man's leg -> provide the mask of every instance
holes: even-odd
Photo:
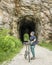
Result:
[[[33,56],[32,59],[35,58],[35,49],[34,51],[35,46],[31,46],[31,51]]]

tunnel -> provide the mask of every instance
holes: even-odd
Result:
[[[24,41],[23,36],[26,32],[27,29],[28,31],[28,33],[30,37],[30,32],[32,31],[36,32],[36,24],[35,20],[31,19],[23,18],[24,19],[20,20],[19,33],[20,38],[22,42]]]

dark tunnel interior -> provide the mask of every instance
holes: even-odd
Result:
[[[35,24],[33,20],[22,19],[20,22],[19,32],[20,38],[22,42],[24,41],[23,36],[27,29],[28,29],[28,33],[30,37],[30,32],[33,31],[35,32],[36,26],[36,22]]]

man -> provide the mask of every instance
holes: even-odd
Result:
[[[30,46],[33,58],[32,56],[31,60],[34,59],[35,59],[35,50],[34,50],[36,42],[36,36],[34,36],[34,32],[32,31],[30,34],[30,44],[31,42]]]

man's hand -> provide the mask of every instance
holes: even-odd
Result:
[[[35,38],[32,42],[31,40],[31,44],[37,40]]]

